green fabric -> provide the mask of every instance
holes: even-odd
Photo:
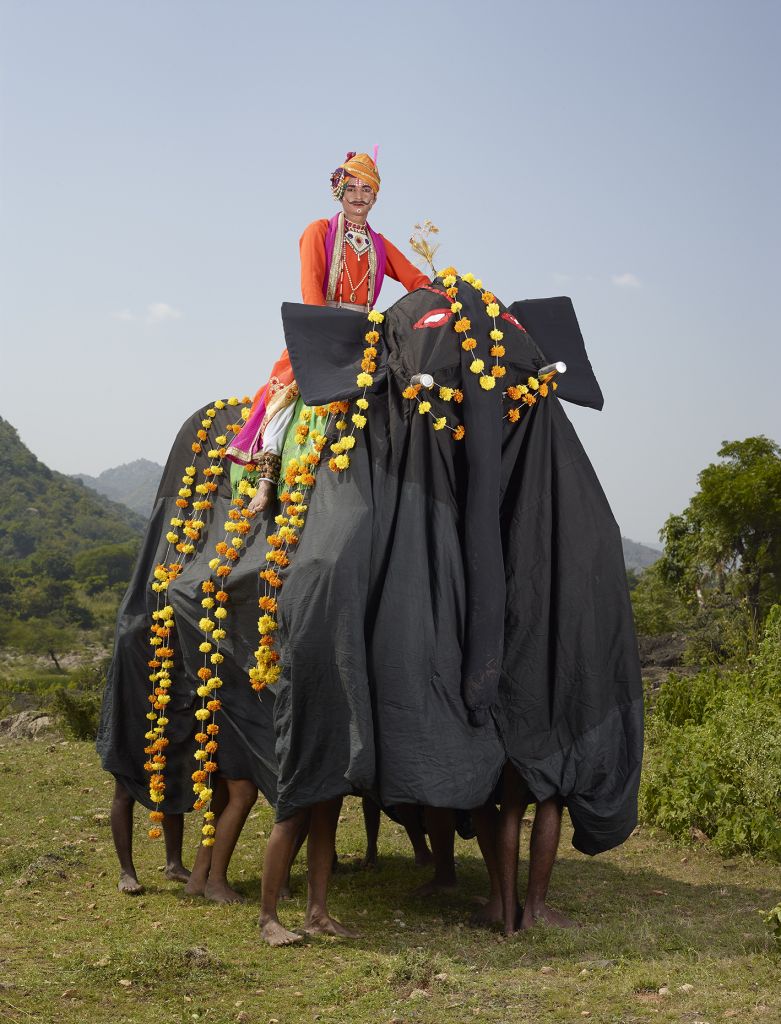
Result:
[[[285,487],[284,476],[285,470],[291,458],[298,457],[304,452],[310,450],[308,444],[303,447],[296,442],[296,428],[303,423],[310,427],[310,434],[313,429],[320,433],[324,433],[329,414],[322,416],[316,415],[313,408],[305,405],[299,396],[285,437],[282,452],[280,481],[278,489],[281,494]],[[247,472],[246,467],[231,461],[230,472],[230,478],[232,494],[234,500],[238,495],[239,482],[244,478],[254,484],[259,476],[259,471]],[[308,423],[305,417],[309,414]]]

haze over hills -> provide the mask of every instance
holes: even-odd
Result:
[[[146,459],[139,459],[130,463],[103,471],[98,477],[92,477],[81,473],[75,478],[114,501],[122,503],[145,517],[149,516],[160,479],[163,471],[163,467]],[[653,564],[661,556],[661,551],[644,544],[622,537],[624,558],[627,569],[642,570]]]
[[[113,501],[123,504],[145,518],[150,515],[159,483],[163,472],[163,467],[156,463],[142,458],[104,471],[97,477],[77,473],[74,478]]]

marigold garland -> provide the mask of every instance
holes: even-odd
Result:
[[[144,766],[149,775],[149,797],[155,808],[150,813],[149,838],[158,839],[162,833],[161,824],[164,815],[160,808],[165,798],[165,770],[167,762],[165,750],[169,743],[164,731],[169,723],[166,708],[170,701],[171,671],[174,666],[173,636],[175,625],[172,605],[163,602],[165,592],[182,571],[187,560],[195,551],[205,524],[199,515],[213,506],[208,496],[219,486],[213,479],[222,474],[227,435],[220,435],[214,439],[219,448],[208,451],[210,463],[203,471],[204,482],[196,485],[194,491],[202,497],[191,502],[197,474],[195,465],[188,465],[185,469],[175,505],[182,511],[170,520],[170,529],[165,536],[168,544],[163,561],[154,568],[151,587],[156,596],[156,608],[152,611],[149,643],[152,648],[152,656],[148,662],[151,691],[148,697],[151,707],[146,716],[151,725],[145,734],[147,759]],[[218,410],[240,405],[240,399],[232,397],[226,400],[219,400],[207,409],[191,448],[196,457],[201,454]],[[250,398],[244,397],[241,419],[246,419],[249,413]],[[235,434],[241,430],[240,423],[232,423],[225,429]],[[192,504],[192,511],[187,519],[183,517],[186,509]],[[170,561],[173,548],[177,553],[176,560]]]
[[[453,330],[460,339],[461,346],[466,352],[475,353],[469,365],[470,371],[478,376],[481,388],[487,391],[493,390],[497,381],[506,375],[506,368],[500,361],[506,354],[503,331],[498,327],[497,319],[500,315],[500,307],[493,293],[483,288],[482,281],[469,273],[462,275],[461,280],[481,292],[486,314],[493,324],[487,334],[490,340],[489,354],[494,362],[486,373],[486,361],[476,353],[478,342],[472,335],[472,322],[466,317],[459,317],[464,305],[458,300],[458,285],[459,275],[454,267],[447,267],[439,275],[447,297],[451,300],[450,311],[458,317],[453,321]],[[523,409],[536,404],[538,397],[546,397],[550,388],[557,390],[554,371],[539,380],[535,377],[529,377],[526,384],[509,386],[503,393],[502,398],[508,397],[514,401],[521,400],[522,404],[516,407],[510,407],[505,415],[509,422],[517,423]],[[428,398],[420,399],[421,384],[411,384],[402,391],[403,398],[417,401],[419,413],[429,415],[435,430],[449,429],[455,441],[465,437],[465,429],[461,423],[455,427],[448,425],[446,416],[437,416]],[[439,385],[435,380],[429,390],[437,388],[439,399],[446,402],[454,398],[459,402],[463,397],[459,391]]]

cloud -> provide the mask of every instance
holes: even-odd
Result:
[[[623,288],[638,288],[641,286],[639,278],[635,275],[631,273],[625,273],[621,274],[613,275],[611,279],[613,285]]]
[[[112,316],[116,319],[123,321],[133,321],[135,318],[131,311],[128,309],[123,309],[113,313]]]
[[[156,323],[180,319],[182,315],[181,311],[163,302],[151,303],[147,308],[146,318],[148,323]]]

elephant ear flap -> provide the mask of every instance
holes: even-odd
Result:
[[[601,410],[605,401],[588,356],[572,302],[569,297],[554,297],[543,299],[520,300],[509,305],[508,310],[530,334],[548,362],[564,361],[567,366],[567,372],[557,377],[558,397],[579,405]]]
[[[382,327],[369,324],[365,313],[352,310],[284,302],[282,306],[282,318],[286,344],[299,391],[306,405],[322,405],[333,401],[353,399],[364,391],[357,383],[363,351],[366,346],[365,335],[370,328],[381,331]],[[377,369],[373,374],[374,384],[371,390],[376,391],[386,375],[387,367],[385,349],[381,335],[376,359]]]

